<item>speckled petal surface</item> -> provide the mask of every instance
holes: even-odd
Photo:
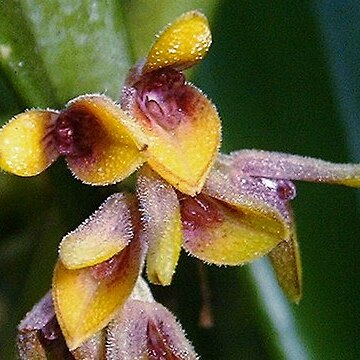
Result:
[[[48,292],[33,308],[20,323],[18,327],[17,345],[20,359],[30,359],[45,360],[47,359],[45,349],[41,343],[38,332],[48,324],[55,315],[52,300],[51,292]]]
[[[86,341],[79,347],[70,352],[76,360],[106,360],[105,355],[106,344],[105,333],[104,329],[94,335]]]
[[[284,227],[279,221],[275,221],[271,218],[245,207],[236,207],[229,206],[225,203],[205,195],[201,195],[194,198],[187,197],[180,201],[183,224],[184,243],[183,245],[186,251],[200,259],[206,262],[221,265],[239,265],[253,260],[267,253],[279,243],[285,237]]]
[[[263,212],[264,215],[273,216],[281,221],[285,230],[282,241],[271,249],[269,255],[280,285],[289,298],[294,302],[298,302],[301,298],[302,282],[300,255],[296,238],[296,232],[295,223],[290,205],[290,201],[294,199],[296,195],[296,189],[294,185],[291,181],[282,179],[273,179],[257,177],[252,177],[247,174],[238,166],[237,159],[237,153],[229,155],[219,155],[218,159],[211,173],[204,189],[204,192],[208,192],[215,197],[232,205],[243,207]]]
[[[141,109],[135,98],[134,92],[128,92],[125,106],[134,119],[141,127],[148,146],[144,152],[149,165],[169,183],[182,192],[193,195],[201,191],[207,175],[217,155],[221,140],[221,122],[215,107],[200,90],[190,85],[184,85],[181,90],[183,95],[174,95],[171,101],[175,103],[174,108],[169,109],[169,99],[163,102],[157,99],[148,103],[153,104],[158,101],[156,106],[160,106],[160,115],[156,117],[149,114],[151,110]],[[166,91],[162,96],[167,97]]]
[[[271,152],[252,150],[242,150],[231,154],[235,166],[248,175],[280,179],[299,180],[340,184],[355,187],[360,187],[360,164],[340,164],[328,162],[323,160],[282,153]]]
[[[130,300],[125,305],[123,310],[116,319],[109,324],[107,337],[109,346],[107,348],[107,358],[112,359],[132,360],[136,359],[153,360],[159,359],[168,360],[196,360],[197,356],[193,348],[187,339],[180,325],[175,318],[165,307],[158,303],[154,302],[147,302],[135,300]]]
[[[19,330],[40,330],[46,326],[51,320],[55,315],[52,299],[51,291],[49,291],[32,309],[20,323],[18,327]]]
[[[48,358],[46,352],[39,339],[36,331],[32,331],[22,331],[18,334],[17,343],[17,347],[19,359],[24,360],[47,360]]]
[[[211,172],[204,188],[204,192],[233,206],[243,206],[280,222],[286,227],[288,238],[291,236],[292,219],[289,212],[289,202],[296,197],[296,186],[289,180],[254,177],[250,176],[237,167],[232,155],[219,154],[216,162]]]
[[[211,44],[211,35],[207,19],[203,14],[197,11],[191,11],[182,15],[160,33],[157,39],[150,50],[145,63],[144,72],[152,71],[169,66],[178,69],[184,69],[191,66],[202,59],[206,54]]]
[[[0,167],[4,170],[20,176],[32,176],[38,174],[44,170],[53,162],[57,159],[59,155],[54,145],[51,132],[59,113],[52,111],[30,110],[15,117],[0,130]]]
[[[108,259],[123,249],[130,241],[134,234],[131,213],[134,206],[134,199],[124,194],[118,193],[109,197],[94,214],[84,221],[84,223],[64,237],[60,245],[59,252],[59,257],[65,267],[69,269],[77,269],[97,264]]]
[[[50,290],[33,308],[20,323],[18,327],[17,345],[19,358],[22,360],[45,360],[50,358],[63,359],[67,359],[70,354],[67,348],[58,323],[56,319],[52,298],[52,294]]]
[[[55,268],[53,280],[53,296],[56,315],[68,346],[70,350],[75,349],[97,332],[103,328],[112,319],[114,315],[121,307],[130,295],[138,277],[142,261],[142,249],[139,239],[134,238],[126,248],[112,258],[105,262],[92,267],[75,270],[68,270],[59,260]]]
[[[75,99],[69,103],[67,108],[64,112],[65,116],[79,118],[81,123],[81,128],[83,133],[81,141],[89,148],[84,154],[71,156],[67,156],[67,162],[74,175],[84,182],[95,185],[105,185],[119,182],[128,176],[133,172],[142,164],[144,160],[141,154],[141,150],[144,144],[135,139],[132,135],[135,125],[119,107],[110,99],[101,95],[86,95]]]
[[[187,251],[205,261],[213,263],[234,265],[246,263],[266,254],[284,240],[289,239],[290,233],[290,225],[288,219],[287,199],[281,199],[276,188],[281,185],[275,182],[265,183],[260,179],[255,179],[233,171],[226,156],[220,155],[206,182],[202,194],[196,198],[185,198],[185,201],[180,201],[184,228],[184,247]],[[293,191],[291,184],[285,183],[283,188]]]
[[[147,277],[153,283],[164,285],[170,284],[179,258],[182,240],[182,233],[179,204],[176,194],[173,188],[157,175],[156,173],[146,166],[142,168],[138,179],[137,190],[142,218],[143,227],[143,238],[148,244],[148,250],[146,260]]]

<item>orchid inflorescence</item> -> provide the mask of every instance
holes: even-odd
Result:
[[[80,96],[69,102],[63,110],[30,110],[15,117],[0,130],[0,166],[8,172],[22,176],[33,176],[43,171],[60,156],[64,156],[75,177],[88,184],[103,185],[118,183],[137,170],[136,193],[115,193],[86,221],[62,239],[54,272],[52,289],[33,309],[19,325],[18,347],[21,359],[46,359],[48,353],[60,358],[95,359],[197,359],[196,354],[173,315],[165,308],[154,300],[142,274],[145,266],[147,279],[154,284],[167,285],[171,283],[182,247],[191,255],[205,262],[220,265],[242,265],[263,256],[269,256],[280,285],[291,301],[298,302],[301,296],[301,264],[290,202],[297,194],[292,180],[323,182],[360,187],[360,165],[338,164],[292,155],[253,150],[242,150],[227,155],[219,153],[221,137],[221,123],[215,107],[201,91],[186,81],[182,71],[199,62],[207,53],[211,43],[211,35],[206,17],[197,11],[191,11],[181,16],[166,28],[155,41],[147,57],[130,70],[118,103],[100,94]]]

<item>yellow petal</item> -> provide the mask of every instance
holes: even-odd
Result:
[[[31,110],[19,115],[14,118],[0,130],[0,167],[7,171],[20,176],[30,176],[37,175],[48,167],[51,163],[57,159],[58,155],[53,143],[51,132],[59,113],[51,111]]]
[[[135,99],[128,100],[129,105],[128,109],[136,121],[141,127],[148,146],[144,152],[150,166],[168,182],[183,193],[193,195],[201,191],[207,175],[216,157],[221,142],[221,124],[217,111],[211,102],[195,87],[188,85],[181,85],[181,79],[177,78],[178,73],[168,71],[157,75],[162,79],[163,74],[170,79],[179,81],[177,92],[172,88],[168,88],[165,81],[162,88],[150,88],[157,80],[150,76],[144,79],[142,91],[149,91],[149,94],[135,94]],[[153,95],[155,100],[147,101]]]
[[[165,29],[160,35],[150,50],[143,71],[147,72],[161,68],[168,67],[172,67],[179,70],[187,68],[199,61],[205,56],[211,44],[211,35],[207,19],[203,14],[197,11],[192,11],[182,15]]]
[[[238,207],[245,210],[248,209],[261,214],[282,224],[284,229],[283,235],[279,234],[282,238],[281,242],[268,253],[276,273],[279,283],[285,292],[292,301],[297,302],[301,299],[301,266],[294,221],[290,204],[290,201],[296,196],[296,190],[293,184],[289,180],[250,177],[243,172],[244,168],[240,165],[240,161],[237,157],[242,152],[237,152],[229,156],[225,155],[219,155],[218,159],[207,181],[204,191],[232,206]],[[263,166],[267,166],[267,161],[264,161]]]
[[[144,167],[141,171],[138,182],[137,188],[139,201],[142,214],[144,230],[143,233],[144,240],[148,242],[148,249],[146,261],[148,278],[152,283],[166,285],[170,284],[179,258],[182,240],[182,233],[179,204],[176,194],[173,188],[157,175],[148,167]]]
[[[234,265],[242,264],[253,260],[266,254],[287,236],[286,229],[280,221],[275,221],[272,217],[267,214],[263,214],[250,207],[231,207],[220,201],[200,193],[199,196],[192,198],[184,195],[180,200],[184,237],[184,248],[193,255],[204,261],[217,264]]]
[[[291,233],[291,222],[289,218],[289,199],[296,193],[291,183],[264,182],[260,179],[244,177],[227,164],[227,157],[220,156],[209,176],[202,192],[211,198],[209,204],[211,219],[220,219],[214,222],[214,228],[220,235],[222,230],[226,236],[236,238],[227,243],[220,237],[219,248],[223,241],[224,248],[219,250],[227,257],[225,252],[229,252],[229,257],[233,256],[232,264],[250,261],[267,253],[282,241],[290,239]],[[289,198],[281,198],[278,193],[278,186],[285,189]],[[232,247],[236,248],[232,255],[230,252]],[[200,213],[203,219],[209,216]],[[217,210],[216,202],[220,205]],[[235,257],[239,257],[238,262]]]
[[[59,254],[60,259],[67,269],[77,269],[97,264],[108,259],[123,249],[130,241],[133,236],[133,229],[131,215],[131,210],[134,202],[127,196],[119,193],[111,196],[104,203],[94,214],[76,229],[64,237],[60,245]]]
[[[279,283],[287,296],[296,303],[299,303],[302,293],[302,274],[300,254],[298,245],[295,234],[290,240],[282,242],[268,254],[276,274]]]
[[[141,154],[141,148],[145,145],[136,142],[132,136],[133,128],[137,125],[132,123],[125,113],[110,99],[104,96],[98,95],[86,95],[75,99],[69,104],[66,110],[61,113],[60,119],[66,123],[70,123],[75,129],[72,131],[79,133],[74,138],[73,153],[69,152],[67,159],[69,166],[75,175],[77,177],[86,183],[97,185],[104,185],[119,182],[135,171],[137,167],[141,165],[144,160]]]
[[[133,288],[138,276],[142,259],[140,241],[136,238],[125,249],[106,262],[92,267],[75,270],[68,270],[59,260],[56,266],[53,281],[53,293],[55,310],[57,318],[70,351],[76,348],[82,343],[104,327],[113,317],[129,296]]]

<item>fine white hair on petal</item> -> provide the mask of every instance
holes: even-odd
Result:
[[[302,180],[306,181],[335,183],[347,185],[356,187],[360,187],[360,164],[344,164],[334,163],[318,159],[283,153],[253,150],[243,150],[231,153],[228,159],[234,167],[248,175],[253,176],[277,179]]]
[[[149,357],[154,360],[159,353],[164,354],[164,359],[170,354],[175,358],[181,360],[196,360],[198,358],[191,344],[187,339],[181,326],[172,313],[159,303],[133,300],[129,300],[125,305],[119,316],[110,323],[107,330],[106,359],[113,360],[117,359],[128,360],[140,360]]]
[[[134,236],[131,208],[131,199],[128,195],[121,193],[115,193],[106,199],[104,203],[88,218],[79,226],[74,230],[64,237],[59,247],[59,255],[65,266],[72,268],[79,268],[95,264],[102,261],[106,260],[125,247],[131,240]]]

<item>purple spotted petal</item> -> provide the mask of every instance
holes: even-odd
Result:
[[[54,309],[53,305],[51,292],[49,291],[33,308],[26,316],[19,325],[19,330],[40,330],[44,328],[51,320],[55,315]]]
[[[276,208],[282,216],[284,220],[289,223],[289,210],[288,212],[289,201],[296,197],[296,189],[294,184],[290,180],[276,179],[271,179],[263,177],[253,177],[238,168],[233,158],[229,156],[221,154],[218,158],[217,167],[214,168],[219,172],[218,179],[218,188],[217,193],[228,201],[236,201],[241,203],[245,203],[250,201],[257,202],[262,202],[272,208]]]
[[[204,192],[215,198],[234,206],[240,206],[258,211],[260,213],[271,216],[273,212],[279,216],[284,223],[291,227],[292,221],[289,215],[289,211],[290,207],[289,202],[296,197],[296,190],[295,186],[291,181],[279,179],[280,180],[249,176],[234,165],[234,159],[230,156],[220,154],[216,163],[206,183]]]
[[[281,242],[290,238],[291,228],[291,222],[289,216],[288,203],[295,195],[295,188],[291,182],[252,178],[234,170],[226,156],[219,156],[207,180],[202,193],[195,197],[191,198],[184,195],[179,196],[184,233],[184,247],[188,252],[204,261],[219,264],[234,265],[243,264],[265,255]]]
[[[129,300],[122,311],[117,318],[110,323],[107,329],[107,358],[111,359],[134,360],[132,359],[167,360],[196,360],[197,356],[188,340],[187,340],[181,327],[174,317],[165,307],[158,303],[133,300]]]
[[[297,303],[301,297],[302,281],[300,256],[296,236],[295,224],[290,204],[290,201],[296,197],[296,190],[294,184],[288,180],[249,176],[243,169],[238,167],[237,156],[241,152],[228,156],[220,154],[217,164],[218,189],[222,189],[223,196],[229,200],[233,199],[237,196],[241,198],[249,198],[262,201],[269,206],[277,209],[288,229],[288,237],[283,239],[278,245],[269,252],[269,257],[276,274],[279,284],[290,299]],[[221,176],[223,179],[223,185],[221,185]],[[226,187],[225,182],[224,177],[227,181]]]
[[[355,187],[360,187],[360,164],[338,164],[312,158],[282,153],[271,152],[252,150],[243,150],[232,153],[229,157],[234,167],[239,171],[251,176],[279,179],[300,180],[318,182],[325,182],[345,185]]]

